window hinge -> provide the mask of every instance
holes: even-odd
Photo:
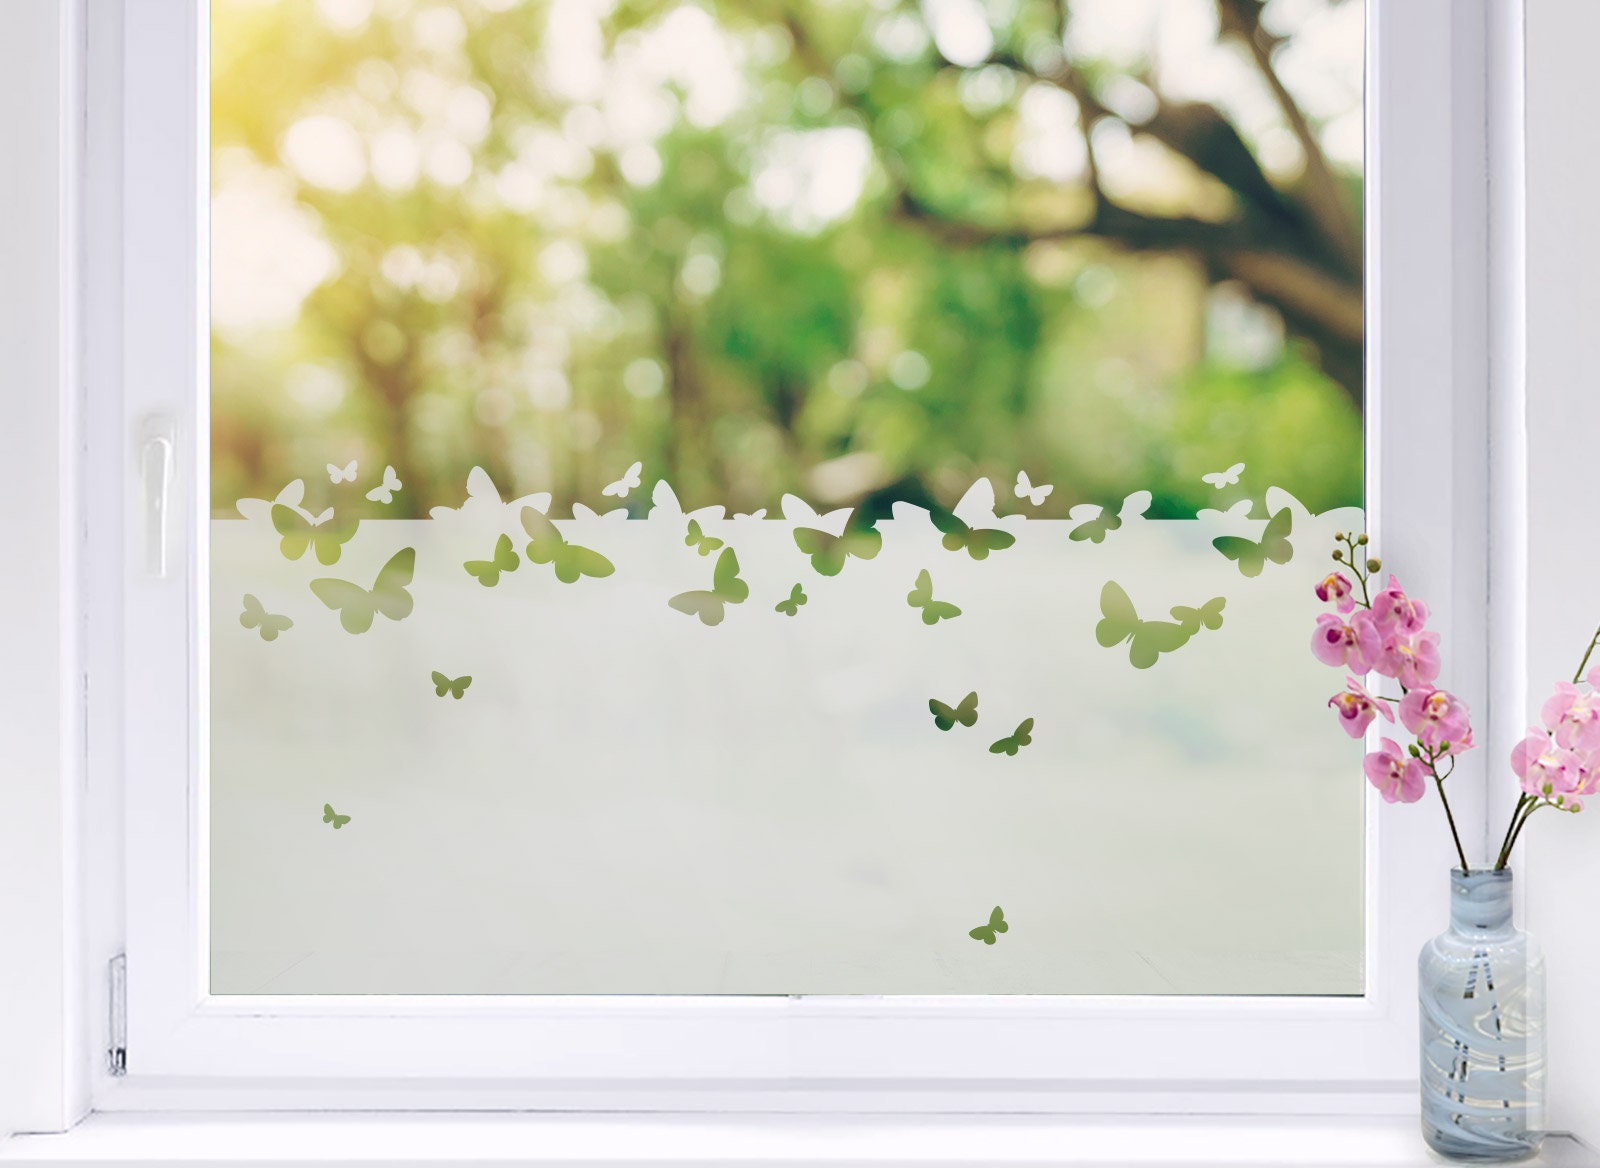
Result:
[[[108,1067],[110,1075],[117,1077],[125,1075],[127,1054],[126,1045],[127,1026],[126,1011],[126,956],[120,953],[109,961],[109,1026]]]

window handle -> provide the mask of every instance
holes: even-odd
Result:
[[[143,498],[146,573],[159,579],[167,576],[168,512],[168,496],[172,478],[174,446],[169,427],[157,427],[165,432],[150,434],[147,426],[147,435],[141,447],[141,471]]]

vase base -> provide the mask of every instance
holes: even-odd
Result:
[[[1527,1133],[1520,1135],[1502,1132],[1485,1133],[1459,1127],[1440,1129],[1424,1123],[1422,1133],[1425,1141],[1432,1150],[1451,1160],[1474,1163],[1509,1163],[1528,1159],[1538,1154],[1543,1141],[1543,1133]]]

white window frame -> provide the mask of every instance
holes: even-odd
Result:
[[[93,376],[86,419],[91,773],[88,803],[89,1003],[108,1001],[110,956],[127,954],[127,1074],[109,1074],[110,1025],[102,1010],[88,1009],[92,1101],[97,1109],[431,1108],[1120,1112],[1404,1113],[1416,1105],[1415,952],[1442,924],[1451,851],[1435,808],[1387,809],[1368,791],[1365,986],[1362,998],[948,997],[643,998],[209,997],[203,983],[207,915],[204,853],[205,657],[207,481],[205,209],[208,193],[203,0],[88,5],[86,366]],[[1488,403],[1486,25],[1503,0],[1368,0],[1368,493],[1374,531],[1412,588],[1440,602],[1452,686],[1485,709],[1489,677],[1481,630],[1489,623]],[[165,579],[149,574],[142,444],[161,433],[174,441]],[[1486,850],[1485,759],[1504,755],[1493,740],[1465,762],[1451,789],[1470,852]]]

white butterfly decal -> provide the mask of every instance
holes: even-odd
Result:
[[[327,463],[327,469],[331,483],[336,484],[343,482],[353,482],[357,474],[358,466],[357,460],[350,460],[343,468]]]
[[[271,523],[271,509],[274,504],[284,505],[300,513],[302,517],[313,523],[320,522],[321,518],[315,519],[301,505],[304,498],[305,486],[303,479],[294,479],[284,486],[272,500],[245,497],[236,501],[236,509],[246,519],[267,523]]]
[[[402,488],[402,483],[392,466],[385,466],[383,483],[366,494],[366,499],[384,504],[388,504],[392,502],[394,492]]]
[[[624,520],[629,517],[626,507],[617,507],[604,512],[599,512],[575,500],[572,504],[572,514],[574,520],[584,521],[597,519],[618,520]],[[542,496],[547,502],[542,510],[547,514],[549,507],[548,501],[550,496],[546,494]]]
[[[1054,490],[1054,486],[1049,484],[1033,485],[1025,471],[1019,471],[1014,489],[1015,496],[1019,498],[1027,498],[1033,506],[1039,506]]]
[[[489,474],[482,467],[474,466],[466,478],[467,498],[460,507],[436,506],[431,508],[429,514],[432,519],[446,519],[467,514],[475,523],[480,519],[486,522],[494,518],[503,516],[506,510],[519,511],[522,506],[532,506],[541,513],[548,513],[553,497],[547,492],[538,492],[513,500],[508,504]]]
[[[725,515],[725,507],[721,505],[713,505],[696,509],[690,512],[685,513],[676,494],[665,479],[657,479],[652,490],[652,507],[649,514],[652,519],[657,518],[671,518],[684,517],[702,519],[708,518],[722,520]]]
[[[626,498],[631,490],[640,486],[641,482],[642,462],[635,461],[621,478],[601,489],[604,496],[614,496],[618,498]]]
[[[1245,468],[1245,463],[1239,462],[1224,471],[1203,475],[1201,480],[1217,489],[1236,484],[1240,481],[1240,477]]]

